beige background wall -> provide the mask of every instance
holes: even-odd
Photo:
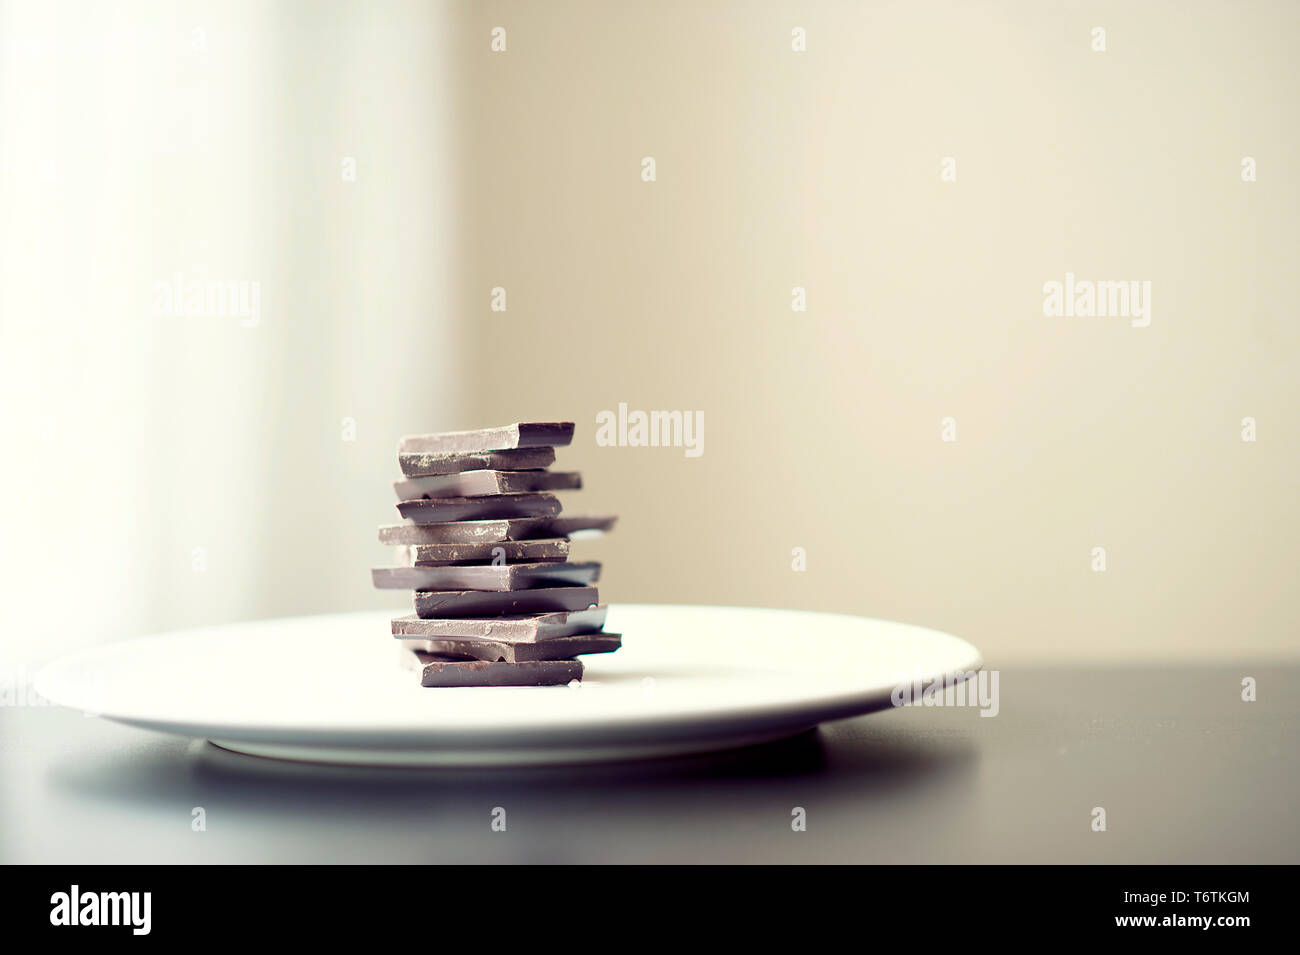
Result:
[[[508,52],[471,60],[464,123],[466,271],[475,366],[489,371],[469,400],[483,421],[569,413],[584,427],[574,459],[589,472],[590,497],[625,514],[619,534],[603,546],[615,598],[818,608],[917,621],[965,635],[994,655],[1173,658],[1296,650],[1298,490],[1297,180],[1300,7],[1292,4],[811,3],[616,5],[482,4],[471,39],[507,25]],[[703,409],[706,453],[689,461],[678,450],[592,447],[594,414],[623,400],[632,408]],[[1082,278],[1151,280],[1151,323],[1042,316],[1043,285],[1070,270]],[[488,290],[508,288],[508,313],[491,314]],[[807,287],[808,312],[791,312],[791,287]],[[1258,182],[1241,181],[1241,157],[1257,159]],[[657,159],[657,182],[640,181],[640,159]],[[807,572],[791,572],[792,547],[807,548]],[[807,29],[807,53],[791,52],[793,26]],[[1242,443],[1242,417],[1257,419],[1258,441]],[[940,161],[956,158],[956,182],[940,182]],[[1107,51],[1091,52],[1093,26],[1106,28]],[[956,419],[957,442],[940,441],[943,417]],[[1106,548],[1107,571],[1092,572],[1092,547]]]
[[[617,534],[582,551],[605,560],[607,599],[801,607],[896,618],[949,630],[976,642],[990,659],[1179,659],[1296,653],[1300,337],[1295,318],[1300,6],[1290,3],[589,3],[173,4],[0,4],[1,326],[5,402],[15,413],[5,479],[5,640],[10,656],[37,659],[68,632],[44,611],[57,607],[92,639],[217,620],[395,605],[368,585],[375,523],[391,519],[392,446],[400,433],[569,416],[580,431],[560,463],[585,470],[588,486],[571,507],[621,512]],[[150,283],[202,263],[216,276],[261,281],[265,304],[260,326],[151,316]],[[595,446],[595,415],[618,407],[703,411],[705,452]],[[1043,316],[1043,282],[1082,278],[1152,282],[1151,323]],[[791,311],[792,287],[807,288],[808,311]],[[807,571],[791,571],[791,548],[806,548]],[[1244,156],[1257,160],[1258,182],[1241,181]],[[792,28],[807,30],[807,52],[791,51]],[[956,182],[940,181],[943,157],[956,159]],[[1245,416],[1257,419],[1258,440],[1240,440]],[[489,308],[495,286],[507,289],[507,311]],[[495,26],[506,28],[507,51],[490,51]],[[957,441],[941,441],[942,418],[956,419]],[[657,181],[641,181],[644,156],[656,158]],[[1093,547],[1106,548],[1107,571],[1091,570]],[[344,157],[357,159],[356,182],[340,177]],[[103,40],[126,24],[144,39]],[[1091,51],[1096,26],[1106,29],[1106,52]]]

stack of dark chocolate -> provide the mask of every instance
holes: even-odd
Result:
[[[398,462],[405,479],[394,483],[404,524],[380,526],[379,541],[397,546],[397,566],[372,569],[375,587],[414,590],[415,614],[392,620],[392,635],[401,642],[403,662],[420,673],[422,686],[556,685],[581,680],[584,668],[577,655],[617,651],[622,637],[603,631],[607,608],[598,603],[599,562],[570,562],[571,536],[607,532],[617,519],[612,516],[561,516],[561,501],[551,492],[581,488],[581,474],[548,470],[555,459],[555,447],[571,444],[573,422],[535,422],[477,431],[407,436],[398,445]]]

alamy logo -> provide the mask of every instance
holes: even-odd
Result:
[[[1151,321],[1151,280],[1076,280],[1074,273],[1067,271],[1064,282],[1050,281],[1043,284],[1043,315],[1050,317],[1130,317],[1132,327],[1148,327]]]
[[[35,690],[35,671],[29,670],[23,663],[13,667],[0,668],[0,707],[35,706],[47,706],[53,705]]]
[[[157,317],[180,318],[238,318],[243,327],[251,328],[260,325],[260,282],[243,280],[186,279],[183,273],[176,272],[170,282],[156,281],[152,288],[152,314]]]
[[[131,926],[133,935],[149,935],[151,928],[151,892],[81,892],[78,885],[73,884],[69,892],[58,892],[51,896],[50,923],[55,926]]]
[[[598,446],[643,447],[682,447],[687,458],[695,458],[703,454],[703,411],[629,411],[626,403],[619,403],[617,412],[605,409],[596,414],[596,442]]]
[[[995,717],[1000,710],[999,689],[999,671],[982,669],[978,671],[954,671],[938,677],[926,679],[917,674],[910,682],[897,684],[891,694],[891,701],[895,707],[909,705],[916,706],[979,707],[981,717]]]

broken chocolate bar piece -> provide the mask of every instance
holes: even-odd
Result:
[[[517,562],[562,561],[569,554],[569,540],[562,538],[519,541],[400,545],[397,550],[397,562],[404,566],[438,566],[496,561]]]
[[[547,523],[545,529],[548,533],[558,536],[599,536],[612,529],[617,520],[617,515],[588,515],[586,516],[563,516],[554,518]]]
[[[513,663],[449,658],[419,650],[406,650],[408,665],[419,671],[421,686],[430,687],[504,686],[542,686],[563,685],[583,677],[583,664],[578,660],[530,661]]]
[[[455,497],[402,501],[395,505],[403,517],[417,523],[454,523],[479,520],[546,517],[557,515],[562,507],[557,497],[551,494],[539,492],[491,495],[479,497]]]
[[[568,660],[580,655],[614,652],[621,647],[621,634],[597,632],[522,643],[474,638],[461,638],[416,640],[406,639],[401,642],[409,648],[448,657],[513,663],[537,660]]]
[[[524,518],[455,522],[384,525],[379,528],[379,542],[387,544],[493,543],[514,540],[553,536],[543,533],[549,518]]]
[[[411,478],[478,470],[525,470],[547,468],[554,462],[555,454],[553,447],[540,447],[472,453],[398,453],[399,466],[406,477]]]
[[[373,586],[383,589],[517,591],[550,586],[587,586],[599,580],[601,566],[600,562],[531,562],[499,565],[483,564],[372,568]]]
[[[447,617],[471,618],[584,610],[598,603],[598,590],[594,587],[544,587],[525,590],[500,592],[476,590],[439,591],[435,590],[415,590],[414,595],[414,608],[418,616],[424,619]]]
[[[550,446],[570,445],[575,427],[573,422],[525,422],[491,429],[405,436],[400,440],[398,448],[399,453],[463,453]]]
[[[502,471],[480,470],[416,478],[394,482],[394,489],[400,502],[425,498],[466,497],[536,491],[568,490],[581,488],[581,476],[578,472],[524,471]]]
[[[403,517],[419,523],[444,523],[503,518],[547,517],[559,514],[561,506],[555,495],[539,492],[491,495],[480,497],[456,497],[403,501],[395,505]]]
[[[414,523],[380,526],[378,534],[379,542],[387,544],[405,544],[494,542],[553,537],[578,536],[588,534],[597,535],[611,528],[617,519],[613,516],[569,516],[549,518],[527,518],[431,523]]]
[[[534,642],[602,630],[606,619],[607,606],[592,606],[582,610],[524,615],[480,618],[423,619],[415,615],[408,615],[392,620],[392,635],[399,639],[428,639],[469,638],[517,643]]]

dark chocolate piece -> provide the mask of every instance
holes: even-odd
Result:
[[[513,540],[553,536],[543,532],[551,518],[525,518],[453,522],[386,525],[379,528],[379,539],[382,544],[492,543]]]
[[[524,518],[454,522],[414,523],[380,526],[378,536],[381,543],[398,545],[403,544],[491,542],[556,537],[598,535],[613,527],[617,517],[608,515],[594,516],[569,516],[549,518]]]
[[[580,655],[613,652],[621,648],[621,634],[597,632],[521,643],[470,638],[431,639],[418,640],[405,639],[401,642],[409,648],[447,657],[512,663],[539,660],[568,660]]]
[[[570,444],[575,426],[573,422],[525,422],[489,429],[404,436],[398,446],[399,453],[462,453],[549,446],[564,446]]]
[[[587,586],[599,580],[601,566],[600,562],[533,562],[497,565],[482,564],[372,568],[372,581],[375,587],[383,589],[517,591],[550,586]]]
[[[396,506],[403,517],[419,523],[443,523],[502,518],[548,517],[559,513],[561,506],[555,495],[538,492],[524,493],[491,495],[480,497],[457,497],[415,500],[399,502]]]
[[[578,660],[532,661],[513,663],[449,658],[418,650],[407,650],[406,655],[420,674],[421,685],[428,687],[506,686],[542,686],[563,685],[583,677],[583,664]]]
[[[585,515],[583,516],[567,516],[557,517],[548,522],[545,531],[556,536],[600,536],[612,529],[617,520],[617,515]]]
[[[568,490],[581,488],[581,475],[577,472],[555,472],[542,470],[524,471],[503,471],[479,470],[415,478],[394,482],[394,488],[400,502],[425,498],[466,497],[536,491]]]
[[[554,462],[555,453],[552,447],[540,447],[486,452],[441,454],[437,453],[399,453],[398,458],[399,465],[404,475],[410,478],[478,470],[525,470],[547,468]]]
[[[402,545],[398,547],[397,562],[404,566],[437,566],[498,561],[517,562],[562,561],[569,555],[569,541],[563,538],[517,541]]]
[[[417,615],[425,619],[445,617],[477,618],[504,615],[513,615],[585,610],[598,602],[598,590],[594,587],[552,587],[503,592],[472,590],[445,591],[419,590],[414,591],[414,607]]]
[[[392,634],[399,639],[444,639],[461,637],[501,642],[524,643],[594,632],[603,629],[607,614],[607,606],[593,606],[582,610],[533,614],[522,616],[508,616],[477,618],[449,618],[423,619],[413,614],[397,618],[392,621]]]

